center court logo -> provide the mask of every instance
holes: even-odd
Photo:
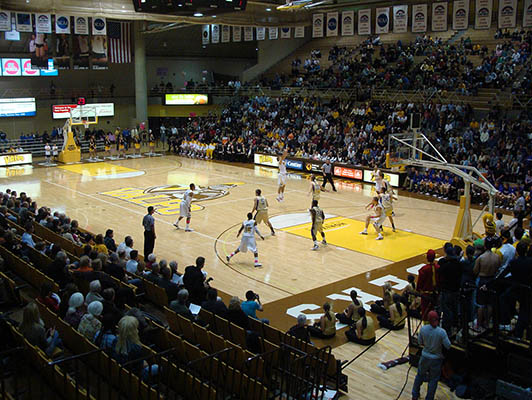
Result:
[[[175,185],[166,185],[162,186],[156,186],[145,189],[133,188],[129,187],[107,192],[103,192],[99,194],[123,200],[129,203],[144,207],[153,206],[158,214],[165,215],[175,215],[180,213],[180,204],[186,191],[189,186]],[[195,203],[204,201],[217,199],[226,196],[231,188],[241,185],[241,183],[225,183],[227,184],[213,185],[205,187],[196,187],[194,194],[193,203],[191,206],[191,211],[200,211],[205,207]]]

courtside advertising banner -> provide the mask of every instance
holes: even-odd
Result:
[[[371,9],[366,9],[362,10],[358,10],[358,34],[361,35],[370,35],[371,33]]]
[[[114,116],[114,103],[95,103],[86,105],[95,108],[95,113],[91,110],[85,109],[81,107],[76,104],[52,105],[52,113],[53,119],[67,119],[71,117],[71,111],[74,116],[82,118],[85,117],[107,117]],[[80,109],[82,114],[80,117]]]
[[[469,11],[470,5],[470,0],[455,0],[453,4],[453,21],[452,25],[454,30],[464,30],[468,28]]]
[[[203,25],[202,28],[202,44],[205,45],[209,44],[210,40],[210,25]]]
[[[266,36],[266,31],[265,27],[258,27],[256,28],[257,40],[265,40]]]
[[[414,33],[427,32],[428,8],[427,4],[412,5],[412,32]]]
[[[498,28],[514,28],[516,25],[517,4],[517,0],[499,0]]]
[[[11,12],[7,11],[0,10],[0,31],[11,31]]]
[[[448,3],[446,2],[439,2],[437,3],[433,3],[432,8],[432,31],[438,32],[439,31],[447,31],[448,27],[447,23]]]
[[[281,30],[281,39],[288,39],[290,38],[290,34],[291,28],[289,27],[282,27]]]
[[[75,17],[74,18],[74,33],[80,35],[89,35],[88,19],[87,17],[83,17],[77,16]]]
[[[256,153],[254,155],[254,163],[258,165],[262,165],[274,167],[278,167],[279,165],[278,157],[273,155],[260,154]]]
[[[292,169],[302,171],[304,168],[304,164],[302,161],[296,160],[286,159],[286,166],[288,169]]]
[[[312,37],[314,38],[323,37],[323,36],[324,14],[321,13],[317,14],[313,14],[313,24]]]
[[[524,0],[523,22],[523,27],[531,27],[532,25],[532,0]]]
[[[242,27],[240,26],[233,26],[232,28],[233,38],[233,42],[241,42],[242,38]]]
[[[51,16],[50,14],[38,13],[36,14],[35,15],[35,29],[36,33],[52,33],[52,29]]]
[[[339,166],[334,166],[334,175],[340,177],[341,177],[358,180],[363,180],[363,170]]]
[[[70,22],[70,16],[62,15],[57,15],[56,13],[55,18],[55,30],[57,34],[69,34],[71,33]]]
[[[230,26],[226,25],[223,25],[221,29],[222,30],[221,41],[222,43],[226,43],[230,42]]]
[[[342,36],[350,36],[354,35],[354,11],[343,11],[342,14],[342,25],[341,29],[342,33]]]
[[[491,26],[492,15],[493,5],[493,0],[476,0],[475,9],[475,29],[489,29]]]
[[[401,5],[399,6],[393,6],[393,33],[406,33],[408,25],[408,5]]]
[[[376,16],[375,33],[378,34],[388,33],[389,31],[389,24],[390,20],[389,15],[389,7],[385,7],[383,8],[376,8]]]
[[[212,24],[211,27],[211,42],[214,44],[218,44],[220,41],[220,26],[217,24]]]
[[[338,12],[329,12],[331,13],[327,13],[327,32],[326,37],[331,37],[338,36]]]
[[[305,34],[305,26],[296,26],[294,29],[294,38],[304,38]]]
[[[399,175],[394,173],[389,173],[382,171],[385,180],[389,182],[393,187],[398,187],[399,185]],[[364,170],[363,181],[369,183],[374,183],[375,181],[374,175],[372,170]]]
[[[206,94],[165,94],[165,105],[207,105],[209,102],[209,96]]]

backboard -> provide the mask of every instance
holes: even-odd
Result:
[[[97,110],[95,106],[91,105],[81,105],[77,107],[70,109],[70,126],[77,125],[84,125],[87,129],[89,125],[98,123],[98,119]]]

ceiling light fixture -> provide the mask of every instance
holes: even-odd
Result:
[[[203,17],[203,14],[199,12],[197,12],[192,15],[195,17]]]
[[[212,15],[212,18],[216,18],[217,16],[216,15]]]
[[[268,12],[271,12],[273,10],[270,8],[266,8],[267,13]]]

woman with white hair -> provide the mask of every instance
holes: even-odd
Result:
[[[77,329],[82,318],[85,313],[84,302],[84,298],[82,293],[77,292],[72,294],[68,302],[69,307],[66,313],[65,320],[70,325],[75,329]]]
[[[94,338],[97,332],[101,329],[102,325],[100,319],[103,309],[103,304],[99,301],[91,301],[87,308],[88,312],[82,317],[78,327],[78,331],[83,335],[90,340]]]
[[[103,301],[103,297],[100,295],[102,289],[101,284],[99,280],[94,280],[90,282],[89,287],[89,293],[86,295],[85,300],[85,305],[89,305],[90,304],[94,301]]]

